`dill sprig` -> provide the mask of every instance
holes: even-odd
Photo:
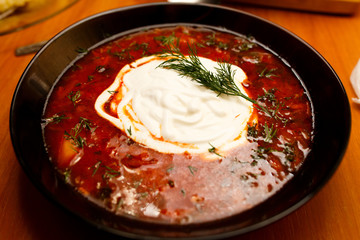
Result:
[[[273,123],[270,128],[265,122],[264,129],[265,137],[264,141],[267,142],[271,142],[274,137],[276,136],[277,130],[278,129],[274,128]]]
[[[44,119],[46,123],[53,123],[57,124],[61,122],[61,121],[65,119],[69,119],[69,117],[67,117],[63,114],[59,115],[60,114],[55,114],[51,117],[49,117]]]
[[[160,57],[167,59],[159,65],[159,67],[174,70],[178,72],[180,76],[186,76],[218,94],[219,95],[223,94],[228,95],[241,97],[250,102],[256,105],[255,108],[260,109],[271,117],[272,116],[267,108],[261,105],[255,100],[242,93],[238,86],[236,84],[234,80],[235,70],[231,70],[231,64],[226,62],[218,61],[218,67],[215,68],[215,72],[210,71],[204,67],[197,55],[196,48],[190,46],[188,51],[189,55],[185,56],[180,50],[179,48],[173,45],[169,45],[168,47]]]
[[[72,128],[70,132],[65,131],[64,134],[66,136],[64,136],[66,140],[71,140],[73,145],[76,147],[81,148],[83,148],[86,144],[86,143],[85,139],[80,136],[80,132],[84,129],[91,130],[91,123],[88,119],[81,117],[79,123],[76,124],[74,128]]]

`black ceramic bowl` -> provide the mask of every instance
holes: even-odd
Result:
[[[309,200],[329,180],[341,161],[349,139],[351,121],[349,104],[346,94],[339,78],[327,62],[309,45],[288,31],[272,23],[247,13],[226,8],[209,5],[177,4],[157,3],[112,10],[92,16],[69,27],[50,40],[35,56],[24,72],[15,91],[11,107],[10,120],[10,128],[13,145],[19,161],[30,179],[43,194],[69,212],[95,226],[118,235],[134,238],[142,238],[146,236],[150,238],[218,238],[232,236],[254,230],[280,219],[298,208]],[[79,47],[90,48],[108,37],[132,30],[149,26],[180,23],[202,25],[222,28],[245,35],[252,35],[258,41],[268,47],[289,63],[302,80],[311,97],[315,118],[315,131],[313,148],[302,166],[292,180],[271,198],[246,212],[221,220],[205,223],[182,226],[142,222],[135,218],[115,216],[92,204],[79,195],[57,178],[50,164],[43,145],[40,122],[45,100],[53,84],[66,68],[78,55],[75,50]]]

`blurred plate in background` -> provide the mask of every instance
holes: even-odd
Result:
[[[16,31],[20,30],[33,25],[49,18],[59,13],[78,1],[79,0],[31,0],[23,6],[12,9],[7,10],[0,15],[0,35],[2,35]]]

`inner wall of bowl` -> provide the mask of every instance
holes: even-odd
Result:
[[[14,96],[11,117],[11,129],[14,146],[20,162],[29,176],[38,188],[60,205],[93,224],[112,232],[130,237],[146,236],[161,237],[210,237],[217,238],[246,232],[268,224],[293,211],[305,202],[325,183],[335,170],[341,159],[347,144],[350,129],[350,112],[346,95],[340,81],[330,67],[321,56],[300,39],[283,29],[273,24],[249,14],[224,8],[216,8],[210,5],[174,4],[150,4],[114,10],[93,16],[73,25],[56,36],[35,56],[22,77]],[[85,201],[75,198],[76,203],[67,201],[60,195],[67,194],[73,195],[70,190],[57,181],[54,173],[48,172],[44,178],[42,169],[51,169],[44,148],[38,146],[42,141],[40,122],[44,104],[53,85],[69,65],[79,57],[76,51],[79,47],[88,49],[113,36],[135,29],[165,24],[179,24],[202,25],[223,28],[244,35],[250,35],[285,59],[299,75],[309,92],[314,107],[315,123],[315,133],[313,150],[296,176],[277,194],[265,202],[247,212],[219,221],[189,226],[165,226],[160,224],[144,223],[139,224],[137,220],[111,216],[107,213]],[[27,133],[21,137],[13,135],[20,132]]]

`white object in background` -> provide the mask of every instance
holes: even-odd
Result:
[[[360,60],[359,60],[356,65],[351,74],[350,79],[352,86],[357,96],[357,98],[352,98],[352,100],[356,103],[360,104]]]

